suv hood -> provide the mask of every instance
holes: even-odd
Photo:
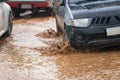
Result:
[[[116,0],[117,1],[113,0],[115,1],[111,0],[113,1],[99,1],[86,3],[80,4],[71,4],[69,5],[72,12],[74,18],[89,18],[99,16],[109,16],[114,15],[112,16],[116,15],[120,15],[120,1]]]
[[[92,2],[82,3],[78,2],[80,3],[75,3],[69,4],[69,6],[72,10],[83,9],[93,9],[106,7],[111,6],[117,6],[118,5],[119,6],[120,5],[120,1],[118,0],[108,0],[104,1],[96,1]]]
[[[47,1],[45,0],[9,0],[9,1],[13,2],[11,1],[16,2],[20,2],[20,1],[24,2],[24,1],[26,2],[33,1],[31,2],[35,1],[39,1],[37,2],[43,1]]]
[[[115,6],[113,7],[107,7],[98,9],[86,10],[88,9],[80,10],[72,11],[73,16],[75,19],[84,18],[89,18],[101,16],[101,17],[104,16],[113,16],[120,15],[120,6]]]

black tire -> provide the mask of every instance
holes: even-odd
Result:
[[[16,18],[20,18],[20,10],[18,9],[12,9],[13,16]]]
[[[51,11],[51,16],[54,17],[55,15],[56,14],[52,11],[54,10]]]
[[[39,11],[37,9],[36,11],[32,11],[32,16],[36,17],[37,16],[39,15]]]
[[[48,8],[46,9],[46,13],[48,16],[52,16],[52,11],[53,13],[52,8]]]
[[[50,16],[54,17],[55,15],[54,10],[53,12],[53,8],[51,8],[50,12]]]
[[[1,36],[1,39],[5,39],[11,35],[12,31],[13,24],[12,19],[12,14],[10,12],[9,17],[8,24],[8,28],[6,32]]]
[[[71,47],[75,49],[83,49],[85,48],[80,48],[79,46],[72,42],[70,42]]]

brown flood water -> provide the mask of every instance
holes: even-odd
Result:
[[[54,18],[50,17],[40,17],[36,18],[24,19],[14,20],[14,25],[13,32],[10,38],[6,39],[4,42],[0,42],[0,47],[1,45],[0,52],[0,80],[119,80],[120,78],[120,47],[112,47],[104,49],[98,50],[91,50],[93,51],[85,50],[76,50],[70,47],[65,45],[61,45],[62,41],[62,37],[56,33],[55,25],[55,21]]]

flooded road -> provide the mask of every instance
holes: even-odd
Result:
[[[39,18],[20,19],[14,20],[14,23],[13,32],[10,38],[7,38],[4,42],[0,42],[0,47],[1,45],[0,52],[0,80],[119,80],[120,78],[120,47],[112,47],[96,51],[95,50],[91,51],[87,50],[75,50],[69,46],[61,45],[62,43],[62,37],[56,33],[55,22],[54,18],[52,17],[37,17]]]

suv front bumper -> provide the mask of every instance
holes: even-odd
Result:
[[[87,28],[79,28],[75,27],[67,26],[68,38],[69,36],[70,42],[72,47],[77,48],[87,48],[96,47],[100,47],[100,48],[109,46],[120,45],[120,35],[108,36],[107,35],[106,29],[111,27],[109,26],[110,27],[100,26],[91,26]]]

